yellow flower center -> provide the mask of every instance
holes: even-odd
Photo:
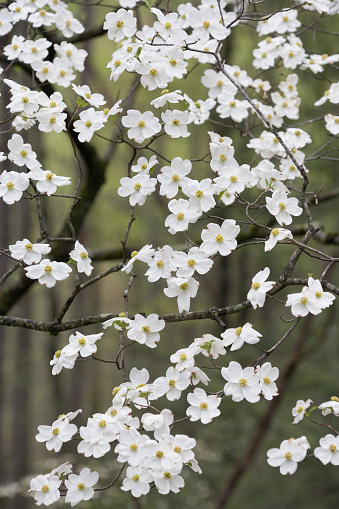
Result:
[[[177,220],[180,221],[184,219],[184,213],[181,212],[177,214],[176,217]]]
[[[263,380],[265,384],[269,385],[271,382],[270,378],[268,377],[264,377]]]
[[[158,72],[156,69],[152,68],[149,72],[149,73],[151,76],[155,76],[159,73]]]
[[[52,272],[52,267],[50,265],[46,265],[44,269],[45,273],[49,274],[50,273]]]
[[[52,430],[52,434],[55,436],[59,434],[59,428],[55,428]]]
[[[238,336],[240,336],[240,335],[242,331],[242,327],[237,327],[235,330],[235,334]]]
[[[216,242],[218,243],[222,243],[223,241],[224,240],[222,235],[220,234],[218,234],[215,238]]]
[[[286,452],[285,454],[285,458],[286,460],[291,461],[292,459],[292,453],[290,452]]]
[[[77,486],[77,488],[81,491],[85,490],[86,487],[84,483],[79,483]]]
[[[337,449],[336,445],[335,444],[331,444],[329,447],[329,449],[331,452],[335,452]]]
[[[239,381],[239,385],[242,387],[245,387],[247,384],[247,380],[245,378],[241,378]]]
[[[260,282],[254,282],[251,287],[252,289],[257,290],[260,288],[261,284]]]
[[[205,20],[203,23],[203,27],[206,29],[208,29],[210,26],[210,22],[209,22]]]
[[[322,297],[322,293],[320,291],[316,291],[315,294],[315,295],[317,298],[321,298]]]
[[[166,29],[170,29],[172,27],[171,23],[167,21],[165,24]]]
[[[203,195],[204,194],[202,190],[197,190],[195,194],[196,197],[201,198]]]
[[[180,124],[180,121],[177,119],[173,119],[172,124],[177,126],[178,125]]]
[[[6,183],[6,188],[7,186],[8,190],[12,190],[14,188],[14,184],[11,180],[10,182]]]
[[[177,60],[176,60],[173,58],[169,60],[169,62],[172,66],[176,66],[177,64]]]
[[[170,472],[169,471],[165,471],[164,474],[163,474],[166,479],[170,479],[172,476]]]
[[[136,443],[132,443],[130,446],[130,450],[133,451],[137,451],[138,449],[138,447]]]
[[[112,409],[110,413],[110,415],[114,417],[115,416],[117,415],[117,410],[116,409]]]
[[[180,285],[180,289],[182,290],[186,290],[188,286],[188,284],[187,283],[183,283]]]
[[[172,379],[168,382],[168,384],[170,387],[174,387],[176,382],[174,381],[176,380]]]
[[[187,356],[186,354],[182,354],[179,356],[179,360],[182,362],[184,362],[186,360]]]
[[[272,230],[271,233],[273,236],[277,236],[279,234],[279,230],[280,229],[276,228]]]
[[[300,298],[300,302],[302,305],[306,305],[308,301],[308,298],[303,296],[303,297]]]
[[[121,61],[120,60],[116,60],[118,61],[115,61],[114,65],[115,67],[119,67],[121,65]]]
[[[81,344],[79,345],[84,346],[86,343],[86,341],[84,337],[83,337],[79,339],[78,340],[78,344]]]
[[[82,252],[81,251],[80,256],[82,259],[87,259],[88,257],[87,253],[86,252]]]
[[[124,22],[120,20],[119,19],[116,23],[117,28],[122,28],[122,27],[124,24]]]
[[[50,116],[49,122],[50,124],[54,124],[56,121],[56,117],[52,116],[51,118]]]
[[[146,123],[142,120],[138,122],[138,127],[140,128],[144,128],[146,124],[144,124]]]
[[[89,120],[85,122],[85,127],[89,128],[90,127],[92,126],[92,121]]]
[[[230,181],[233,182],[237,182],[237,177],[233,175],[233,176],[230,177]]]
[[[282,210],[285,210],[286,208],[286,204],[284,202],[280,202],[279,204],[279,208]]]
[[[139,183],[135,183],[134,188],[135,191],[139,191],[141,188],[141,184]]]
[[[182,450],[180,446],[175,446],[174,449],[175,452],[179,454],[180,454]]]
[[[132,480],[136,482],[139,481],[140,477],[139,475],[135,474],[132,478]]]
[[[55,352],[55,357],[58,358],[61,356],[61,350],[59,350]]]
[[[156,457],[159,459],[163,457],[164,455],[163,451],[160,451],[160,450],[156,452]]]
[[[98,424],[99,427],[104,428],[106,427],[106,421],[102,419],[101,419]]]
[[[41,490],[43,493],[47,493],[49,490],[49,486],[47,485],[43,485],[41,489]]]
[[[177,182],[180,180],[180,176],[178,174],[174,174],[172,177],[172,181]]]
[[[196,262],[194,259],[189,259],[187,262],[188,266],[193,267],[194,267],[194,266]]]
[[[146,325],[145,325],[142,327],[142,331],[147,334],[150,332],[150,327]]]
[[[163,260],[158,260],[156,264],[158,268],[159,266],[159,268],[163,267],[164,263]]]

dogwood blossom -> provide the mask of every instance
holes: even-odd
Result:
[[[130,327],[127,333],[128,338],[132,340],[136,341],[141,344],[144,344],[149,347],[152,348],[156,347],[156,343],[159,341],[160,337],[159,331],[163,330],[165,326],[165,320],[159,320],[158,315],[153,313],[146,318],[139,314],[136,314],[134,320],[130,323]]]
[[[202,231],[201,236],[203,241],[199,249],[207,256],[211,256],[219,252],[223,256],[227,256],[236,248],[237,244],[235,237],[239,234],[240,228],[233,219],[226,219],[221,226],[214,223],[210,223],[207,225],[207,229]]]
[[[69,337],[69,344],[64,348],[64,352],[68,355],[80,354],[83,358],[93,354],[97,351],[96,341],[98,341],[103,335],[103,333],[93,334],[89,335],[85,335],[77,331]]]
[[[48,506],[60,499],[60,493],[59,488],[62,481],[55,475],[51,476],[48,474],[46,475],[39,475],[30,481],[30,487],[29,491],[32,495],[37,505],[44,505]]]
[[[88,256],[88,252],[80,242],[76,240],[74,250],[71,251],[70,254],[71,259],[77,262],[77,271],[80,273],[85,273],[88,277],[92,273],[93,267],[91,264],[92,260]]]
[[[258,307],[263,307],[266,299],[266,293],[274,286],[275,282],[273,281],[266,281],[270,274],[270,270],[267,266],[264,270],[258,272],[252,279],[252,283],[251,288],[247,294],[247,298],[251,303],[254,309]]]
[[[77,426],[69,423],[69,419],[65,418],[60,418],[53,422],[52,426],[39,425],[38,429],[39,433],[35,437],[38,442],[46,442],[46,448],[49,450],[54,450],[55,452],[59,452],[64,442],[68,442],[78,430]]]
[[[49,170],[43,170],[39,167],[35,167],[34,169],[29,172],[28,176],[33,180],[37,180],[36,186],[38,191],[49,196],[56,191],[58,186],[64,186],[68,185],[72,182],[69,177],[60,176],[56,174]]]
[[[246,324],[241,327],[233,328],[228,329],[220,334],[223,339],[223,343],[225,347],[232,345],[230,349],[232,351],[240,349],[244,343],[255,344],[259,341],[262,336],[260,333],[253,329],[253,325],[247,322]]]
[[[31,279],[38,279],[39,283],[46,286],[48,288],[54,287],[57,281],[67,279],[72,270],[66,263],[62,262],[51,261],[48,259],[44,259],[38,264],[33,265],[25,268],[26,272],[26,276]]]
[[[94,491],[93,486],[98,482],[99,478],[99,474],[95,471],[91,472],[89,468],[85,468],[81,470],[80,475],[70,474],[65,481],[65,485],[67,489],[67,492],[65,502],[70,503],[72,507],[84,500],[86,501],[94,497]]]
[[[153,113],[149,111],[142,113],[137,110],[130,109],[127,113],[127,116],[122,117],[121,121],[123,126],[129,128],[127,132],[129,139],[132,139],[138,143],[142,143],[146,138],[149,138],[160,132],[161,126],[159,120],[155,117]]]
[[[193,393],[189,393],[187,396],[187,400],[190,405],[186,411],[186,415],[189,416],[190,420],[193,421],[201,420],[202,424],[206,424],[212,421],[213,418],[220,415],[220,411],[218,408],[221,402],[221,398],[214,395],[207,396],[206,392],[200,388],[196,388]]]
[[[21,241],[17,241],[15,245],[10,245],[9,249],[11,253],[11,257],[17,260],[21,260],[28,265],[35,263],[39,263],[41,259],[41,256],[47,254],[51,251],[51,247],[47,244],[40,243],[36,244],[33,244],[26,238]]]
[[[227,382],[224,387],[224,392],[226,396],[232,396],[232,401],[239,402],[245,398],[248,402],[254,403],[259,401],[261,389],[260,384],[260,380],[253,367],[247,367],[243,369],[239,363],[235,361],[231,361],[228,368],[224,367],[221,370],[221,375]]]
[[[191,277],[187,278],[179,277],[171,277],[167,280],[168,288],[164,288],[164,292],[167,297],[177,297],[177,301],[179,313],[189,311],[190,307],[190,299],[195,297],[197,293],[199,287],[199,283],[195,279]]]
[[[151,178],[149,174],[139,174],[131,178],[127,177],[123,177],[120,181],[121,187],[118,188],[118,194],[123,197],[129,196],[129,201],[132,207],[133,206],[137,205],[141,206],[145,203],[147,196],[154,192],[157,181],[155,178]]]
[[[309,399],[306,402],[302,400],[297,401],[295,406],[292,410],[292,416],[294,417],[293,424],[296,424],[302,420],[304,416],[306,411],[310,406],[313,400]]]
[[[298,462],[302,461],[305,457],[307,453],[307,449],[297,442],[298,440],[291,439],[289,440],[285,440],[281,443],[280,448],[273,448],[268,450],[267,453],[268,458],[267,461],[270,466],[276,467],[280,467],[280,473],[284,475],[289,474],[291,475],[294,474],[298,466]]]
[[[28,176],[24,173],[20,173],[13,171],[8,172],[5,170],[0,176],[0,195],[6,204],[10,205],[20,200],[24,191],[28,188],[30,182]]]

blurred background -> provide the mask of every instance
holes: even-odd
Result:
[[[327,431],[305,420],[293,427],[291,411],[298,399],[312,399],[315,406],[338,394],[339,361],[337,321],[339,307],[335,304],[319,316],[304,318],[288,339],[268,360],[280,369],[278,384],[280,397],[253,405],[245,401],[237,404],[224,397],[221,406],[222,414],[210,424],[184,422],[174,430],[196,438],[195,454],[204,474],[200,476],[189,469],[184,469],[186,487],[177,495],[161,496],[155,490],[138,501],[119,489],[120,483],[89,502],[78,504],[89,509],[128,508],[159,509],[201,507],[208,509],[223,507],[259,509],[297,507],[311,509],[336,507],[338,499],[338,473],[333,465],[322,466],[314,457],[301,462],[294,477],[282,475],[266,463],[266,449],[279,446],[283,439],[306,435],[313,449]],[[74,422],[80,428],[94,412],[104,413],[111,404],[112,389],[123,381],[121,372],[111,365],[88,359],[77,362],[74,369],[52,377],[49,363],[55,352],[66,344],[72,331],[55,334],[1,326],[0,331],[0,507],[4,509],[30,509],[36,505],[27,493],[30,479],[67,461],[72,462],[75,473],[88,466],[100,473],[100,487],[109,484],[121,468],[113,451],[98,459],[80,457],[76,452],[76,442],[66,443],[58,454],[50,452],[34,438],[40,424],[50,425],[61,414],[83,407],[83,412]],[[88,213],[79,223],[78,237],[95,260],[93,276],[99,274],[122,260],[120,251],[130,214],[129,201],[116,195],[120,179],[125,175],[132,150],[126,144],[114,145],[96,136],[91,143],[97,156],[104,164],[105,181],[94,195]],[[292,246],[281,245],[265,255],[262,243],[239,249],[226,258],[218,257],[211,272],[201,278],[198,296],[191,303],[191,310],[234,305],[245,300],[253,275],[268,265],[271,270],[270,280],[277,280],[292,250]],[[0,314],[46,321],[52,321],[74,289],[74,276],[50,289],[34,284],[28,289],[22,287],[23,269],[18,269],[4,284],[0,292]],[[127,373],[133,366],[149,369],[151,381],[165,374],[171,354],[207,333],[219,336],[222,331],[218,323],[210,319],[166,324],[156,351],[137,345],[125,351]],[[236,159],[240,164],[260,162],[246,146],[249,140],[241,131],[216,124],[220,120],[215,113],[203,127],[190,125],[190,138],[175,140],[164,137],[156,142],[156,151],[170,159],[176,157],[200,159],[208,153],[208,129],[233,138]],[[127,95],[135,76],[122,76],[116,84],[110,81],[106,66],[116,46],[105,34],[77,43],[89,53],[85,72],[78,76],[75,84],[88,84],[94,92],[103,93],[109,106]],[[158,247],[168,244],[180,250],[184,244],[184,234],[170,235],[163,226],[168,213],[167,200],[155,193],[148,197],[145,206],[135,208],[136,219],[131,230],[128,247],[131,251],[148,244]],[[124,310],[123,293],[130,277],[123,273],[114,273],[80,293],[65,316],[66,320],[102,313],[118,313]],[[37,154],[43,168],[73,179],[67,194],[74,192],[79,172],[68,134],[40,134],[36,128],[21,134]],[[260,346],[268,349],[286,332],[291,313],[271,298],[261,311],[250,310],[223,318],[227,327],[237,327],[249,322],[263,335]],[[0,203],[0,250],[26,237],[34,242],[39,236],[37,211],[32,200],[23,200],[11,206]],[[168,299],[163,295],[164,281],[150,284],[144,276],[146,265],[139,263],[134,265],[136,276],[129,297],[129,313],[176,313],[176,299]],[[335,111],[333,105],[313,106],[338,75],[336,68],[327,68],[325,77],[298,71],[301,102],[300,117],[302,122]],[[223,50],[226,63],[240,66],[253,78],[261,74],[251,66],[252,52],[258,41],[254,24],[245,23],[233,31]],[[323,242],[312,240],[310,245],[338,257],[337,213],[338,199],[322,200],[311,212],[324,235]],[[309,52],[333,54],[338,47],[335,35],[337,19],[332,17],[318,23],[316,30],[303,33],[304,48]],[[306,162],[310,178],[309,190],[325,192],[339,188],[338,164],[330,158]],[[59,235],[69,211],[70,199],[42,197],[46,228],[51,237]],[[195,100],[207,98],[207,90],[201,85],[200,78],[207,65],[196,67],[191,59],[189,78],[171,84],[170,91],[180,88]],[[82,4],[71,9],[87,28],[100,27],[109,8]],[[98,344],[98,357],[114,360],[119,348],[119,337],[115,328],[108,328]],[[321,120],[302,126],[312,137],[313,143],[305,149],[310,156],[329,139]],[[324,266],[318,259],[302,256],[294,272],[295,277],[320,276]],[[261,353],[255,346],[246,345],[242,350],[218,359],[218,364],[227,366],[232,359],[246,365],[254,361]],[[160,91],[149,92],[139,87],[128,105],[141,111],[151,109],[149,103]],[[98,167],[78,148],[85,182],[101,178]],[[15,63],[5,76],[31,87],[31,76]],[[244,209],[217,206],[216,216],[245,221]],[[172,408],[176,418],[184,417],[187,405],[185,396],[176,402],[159,401],[159,405]],[[190,178],[214,177],[207,162],[195,162]],[[289,74],[278,66],[262,75],[275,86]],[[225,383],[215,371],[207,370],[211,380],[209,391],[219,391]],[[12,268],[15,261],[0,255],[0,276]],[[199,241],[202,224],[190,225],[189,236],[194,241]],[[2,85],[1,119],[5,116],[5,106],[8,102],[8,87]],[[0,150],[6,152],[11,132],[4,132],[0,138]],[[75,95],[69,90],[59,88],[67,103],[75,105]],[[294,230],[303,232],[305,217],[301,216],[293,221]],[[251,238],[250,228],[242,227],[238,242]],[[101,132],[110,140],[116,129],[113,123]],[[80,330],[86,334],[102,332],[99,324]],[[304,27],[314,20],[312,13],[303,13]],[[327,278],[338,286],[338,276],[332,268]],[[264,208],[257,219],[264,224],[270,217]],[[18,23],[13,34],[25,33],[25,24]],[[74,248],[70,242],[58,261],[68,261],[65,252]],[[253,133],[257,137],[263,128],[257,120]],[[2,47],[11,42],[11,34],[2,38]],[[17,168],[7,161],[2,168],[9,171]],[[290,290],[286,289],[277,296],[284,301]],[[255,191],[247,190],[243,195],[252,199]],[[208,366],[208,360],[200,356],[202,366]],[[142,9],[144,24],[149,15]],[[151,153],[146,151],[137,155],[150,157]],[[272,10],[279,2],[271,1]],[[160,162],[156,172],[166,163]],[[299,125],[290,121],[289,126]]]

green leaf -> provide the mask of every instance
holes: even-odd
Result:
[[[141,45],[140,48],[139,46],[136,52],[135,57],[138,58],[142,50],[142,49]]]
[[[305,412],[305,414],[308,418],[310,416],[312,412],[318,408],[318,406],[314,406],[307,412]]]
[[[150,392],[143,392],[145,393],[141,393],[140,392],[139,397],[148,398],[148,397],[150,394]]]
[[[145,3],[148,8],[151,9],[156,0],[144,0]]]
[[[77,262],[71,258],[70,258],[67,263],[68,264],[74,264]]]
[[[218,198],[219,203],[220,203],[222,195],[226,192],[224,191],[223,191],[219,193]]]
[[[88,106],[89,103],[82,99],[80,98],[82,97],[78,97],[77,100],[77,104],[78,108],[80,108]]]

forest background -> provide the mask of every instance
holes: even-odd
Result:
[[[189,508],[199,505],[205,509],[220,507],[262,509],[296,506],[310,509],[335,507],[338,499],[338,474],[333,464],[323,468],[314,457],[302,463],[294,477],[282,476],[266,463],[266,451],[287,437],[305,435],[315,447],[320,431],[307,420],[293,428],[291,410],[297,399],[312,399],[316,404],[329,399],[338,388],[339,358],[337,321],[339,307],[335,305],[318,317],[308,317],[277,353],[273,363],[280,368],[279,398],[252,405],[245,401],[235,404],[228,400],[220,417],[207,426],[183,423],[182,432],[191,435],[193,426],[197,443],[195,453],[204,474],[198,477],[193,471],[185,474],[186,487],[180,494],[163,497],[154,490],[146,497],[136,500],[116,487],[101,494],[99,499],[78,505],[90,509],[117,507],[152,509]],[[70,332],[62,332],[57,335],[2,326],[0,331],[0,505],[5,509],[29,509],[35,507],[34,501],[26,495],[30,478],[67,460],[97,470],[102,480],[110,481],[121,466],[109,456],[84,464],[68,443],[58,455],[48,454],[34,439],[37,425],[51,423],[60,413],[86,407],[86,414],[79,417],[78,425],[85,424],[87,416],[109,406],[113,387],[121,383],[121,374],[110,365],[89,361],[77,362],[75,369],[52,378],[49,362],[55,352],[67,342]],[[105,179],[79,231],[82,243],[88,247],[98,275],[121,260],[121,243],[129,216],[129,202],[116,194],[120,179],[125,174],[130,152],[126,145],[108,146],[104,140],[96,137],[91,141],[99,157],[110,161],[105,170]],[[193,309],[228,306],[245,299],[252,275],[269,263],[274,276],[292,248],[288,244],[264,256],[262,245],[236,251],[231,257],[217,259],[211,276],[205,278]],[[202,325],[200,321],[167,324],[155,353],[138,344],[126,356],[127,372],[133,366],[152,370],[153,378],[163,375],[169,355],[205,332],[219,335],[220,325],[210,320]],[[81,81],[113,102],[123,96],[132,87],[133,76],[123,75],[117,83],[110,82],[107,63],[115,46],[103,32],[76,44],[89,52],[85,72],[80,75]],[[46,321],[53,319],[72,289],[71,282],[67,281],[51,290],[35,284],[7,306],[5,285],[0,295],[0,313]],[[80,293],[66,317],[70,320],[82,316],[123,311],[123,291],[129,278],[124,273],[116,273]],[[155,193],[148,198],[147,206],[137,208],[137,218],[131,229],[128,248],[132,251],[148,243],[159,247],[173,240],[162,226],[168,210]],[[24,138],[32,145],[44,167],[66,176],[73,176],[77,163],[67,134],[36,135],[29,131]],[[31,203],[26,199],[12,207],[0,202],[0,245],[3,249],[23,237],[37,238],[39,233]],[[252,52],[258,41],[254,24],[246,23],[224,42],[222,58],[231,65],[238,65],[254,78],[257,72],[252,65]],[[175,304],[162,295],[161,283],[147,284],[139,266],[129,302],[132,313],[175,312]],[[308,119],[334,111],[328,105],[314,110],[313,104],[324,92],[326,85],[320,77],[298,71],[301,102],[301,118]],[[262,347],[268,346],[284,332],[284,323],[276,318],[269,301],[260,314],[249,309],[242,312],[241,323],[250,322],[263,334]],[[327,226],[323,242],[332,243],[325,249],[333,256],[339,256],[339,240],[337,207],[338,199],[320,200],[316,214],[317,224]],[[207,141],[199,139],[200,130],[193,125],[190,138],[176,140],[173,144],[159,140],[160,151],[167,157],[202,157],[208,150]],[[339,186],[338,162],[317,160],[309,163],[312,190],[337,190]],[[70,2],[74,15],[95,32],[111,8],[84,2]],[[207,123],[208,128],[233,139],[238,162],[249,164],[253,155],[246,147],[247,141],[232,129]],[[321,30],[338,33],[337,16],[319,22],[316,42],[322,53],[332,53],[338,37],[327,37]],[[61,209],[60,200],[48,198],[43,203],[48,231],[57,231],[68,209]],[[179,88],[192,94],[192,76],[195,97],[206,97],[206,91],[200,81],[201,72],[190,61],[191,79],[181,81]],[[100,357],[112,358],[119,348],[116,330],[105,332],[105,339],[100,346]],[[159,90],[148,92],[139,88],[130,103],[140,109],[148,109],[150,99],[159,96]],[[100,167],[80,149],[80,157],[93,182],[102,178]],[[322,123],[315,122],[306,127],[318,147],[326,140]],[[296,277],[305,277],[317,269],[319,262],[308,258],[307,266],[299,267]],[[10,78],[20,83],[29,82],[26,71],[14,64]],[[0,275],[9,270],[15,262],[4,256],[0,256]],[[283,70],[271,69],[266,75],[275,82],[284,78]],[[8,101],[8,89],[2,85],[1,119],[5,116],[5,106]],[[224,320],[228,327],[238,327],[239,315],[230,315]],[[304,231],[304,224],[296,219],[293,225],[294,236]],[[1,133],[0,150],[6,150],[9,133]],[[305,44],[310,52],[315,50],[311,31]],[[86,327],[86,334],[101,332],[100,325]],[[172,408],[184,410],[184,402],[178,401]],[[269,4],[270,13],[280,3],[273,0]],[[317,248],[321,241],[320,237],[310,243]],[[1,46],[8,44],[9,37],[3,36]],[[204,165],[200,164],[200,178],[204,178]],[[238,238],[246,238],[249,232],[243,231]],[[217,211],[227,217],[227,208]],[[263,14],[267,8],[264,3],[259,10]],[[338,69],[332,69],[333,77],[338,76]],[[302,21],[307,26],[307,12]],[[194,237],[194,224],[189,234]],[[21,33],[19,25],[14,33]]]

